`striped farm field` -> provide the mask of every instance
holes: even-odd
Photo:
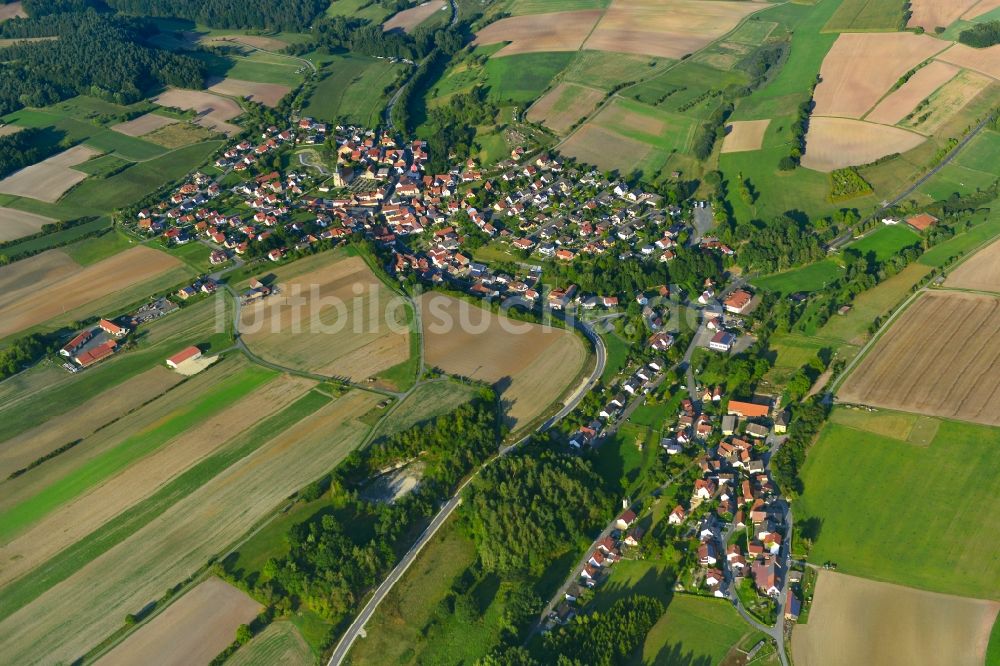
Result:
[[[270,666],[276,664],[287,666],[311,666],[314,662],[315,658],[310,648],[297,629],[290,621],[282,620],[273,623],[247,644],[241,647],[226,663],[232,666]]]

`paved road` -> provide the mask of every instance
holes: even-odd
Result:
[[[401,578],[423,548],[447,520],[461,502],[461,493],[476,476],[491,463],[513,451],[531,438],[530,434],[520,440],[500,450],[497,456],[488,461],[471,475],[457,490],[453,497],[442,506],[438,513],[421,535],[375,592],[349,627],[337,645],[328,661],[326,666],[337,666],[344,661],[353,644],[363,632],[364,626],[397,582]],[[606,362],[606,350],[600,337],[587,323],[577,320],[576,325],[595,345],[597,361],[594,370],[588,379],[584,381],[559,412],[536,429],[538,433],[544,432],[575,409],[597,381],[603,373]]]

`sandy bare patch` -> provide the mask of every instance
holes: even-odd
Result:
[[[14,209],[0,207],[0,242],[8,241],[38,233],[43,225],[55,222],[54,219]]]
[[[727,133],[723,141],[721,153],[730,153],[760,150],[770,119],[750,121],[733,121],[727,127]]]
[[[575,158],[581,162],[596,166],[601,169],[623,168],[643,162],[652,150],[652,146],[597,126],[588,122],[576,132],[560,146],[560,151]]]
[[[175,119],[153,113],[147,113],[132,120],[111,126],[110,129],[129,136],[138,137],[143,136],[149,133],[166,126],[177,123]]]
[[[80,268],[72,274],[54,278],[50,277],[28,289],[16,289],[12,293],[0,292],[0,338],[56,317],[64,312],[97,300],[107,295],[157,276],[173,268],[183,265],[179,260],[163,252],[139,245],[87,267]],[[6,273],[11,267],[0,268],[0,286],[9,281]],[[13,279],[15,283],[23,279],[24,272],[20,272],[22,277]],[[43,275],[47,269],[41,265]],[[15,267],[22,262],[15,262]]]
[[[277,84],[261,83],[231,78],[228,77],[210,86],[209,90],[219,94],[243,98],[272,107],[276,106],[280,101],[292,88]]]
[[[429,18],[437,11],[441,10],[446,6],[444,0],[429,0],[410,8],[398,12],[386,21],[383,25],[383,31],[389,31],[395,29],[400,29],[408,33]]]
[[[937,27],[946,27],[958,19],[975,5],[977,4],[977,0],[911,0],[910,5],[911,15],[906,27],[922,27],[928,31],[932,31]]]
[[[603,15],[603,10],[585,10],[511,17],[496,21],[477,33],[474,44],[478,45],[511,42],[496,53],[494,57],[524,53],[578,50],[598,19]]]
[[[1000,81],[1000,44],[982,49],[973,48],[963,44],[955,44],[936,59],[979,72]]]
[[[101,152],[83,145],[77,145],[38,163],[24,168],[0,180],[0,193],[22,196],[54,204],[68,189],[87,178],[87,174],[70,168],[86,161]]]
[[[233,405],[178,436],[160,448],[87,493],[60,507],[0,548],[0,585],[4,585],[37,567],[63,549],[84,538],[112,518],[150,495],[165,483],[179,475],[261,420],[281,410],[308,390],[315,383],[307,379],[283,376],[268,383]]]
[[[761,4],[749,2],[731,2],[711,0],[614,0],[586,42],[585,48],[673,58],[679,58],[698,50],[731,30],[746,16],[763,8]]]
[[[15,134],[25,128],[20,126],[12,124],[8,124],[0,126],[0,137]]]
[[[0,479],[5,479],[13,472],[26,466],[40,457],[72,441],[85,438],[94,433],[97,429],[137,408],[180,382],[182,378],[162,367],[155,367],[128,380],[105,393],[101,393],[82,405],[64,414],[50,419],[30,430],[3,443],[0,447]]]
[[[944,286],[959,289],[1000,292],[1000,240],[984,248],[965,261],[948,276]]]
[[[286,279],[284,270],[277,271],[281,293],[242,310],[241,334],[251,350],[269,361],[322,374],[348,377],[355,381],[362,381],[409,359],[409,331],[405,321],[404,303],[382,283],[359,257],[338,258],[328,256],[317,260],[318,269]]]
[[[0,22],[3,22],[12,18],[27,18],[27,13],[23,10],[22,3],[19,1],[6,4],[0,4]]]
[[[237,628],[242,624],[249,624],[263,607],[242,591],[215,577],[206,580],[185,594],[150,622],[139,629],[96,663],[107,666],[156,663],[162,666],[185,666],[208,663],[234,640]]]
[[[527,118],[532,122],[540,123],[561,134],[568,132],[575,124],[595,110],[606,94],[602,91],[571,83],[560,83],[534,103],[527,112]]]
[[[792,635],[794,663],[806,666],[830,666],[846,664],[878,664],[882,666],[938,666],[946,663],[950,666],[979,666],[984,663],[991,629],[1000,607],[1000,603],[923,591],[822,570],[819,575],[808,623],[796,626]]]
[[[509,420],[517,424],[524,425],[545,412],[550,405],[564,394],[580,371],[587,357],[585,346],[575,335],[565,330],[510,320],[498,316],[469,303],[440,294],[430,293],[419,298],[425,339],[425,358],[428,366],[440,368],[447,373],[497,384]]]
[[[242,114],[242,110],[237,102],[231,99],[207,92],[175,88],[171,88],[151,101],[162,106],[196,110],[198,117],[195,122],[205,127],[231,135],[239,133],[241,128],[233,124],[226,122]]]
[[[1000,300],[993,296],[956,292],[930,292],[923,295],[902,314],[897,321],[869,352],[840,389],[838,399],[844,402],[865,404],[928,415],[947,417],[989,425],[1000,425]]]
[[[383,396],[357,390],[342,397],[282,433],[199,488],[129,537],[1,622],[0,635],[4,636],[5,659],[13,663],[53,663],[73,660],[120,626],[125,613],[135,612],[205,564],[208,558],[236,541],[291,494],[335,466],[362,441],[369,427],[355,419],[372,409]]]
[[[910,33],[842,33],[824,59],[820,74],[823,80],[816,88],[814,96],[815,106],[813,113],[818,116],[835,116],[851,118],[860,118],[879,101],[899,78],[916,65],[944,49],[947,44],[930,36]]]
[[[926,140],[924,136],[898,128],[845,118],[812,117],[806,137],[806,151],[802,158],[802,166],[826,173],[844,167],[865,164],[894,153],[903,153],[916,147]]]
[[[263,36],[246,35],[234,34],[232,35],[226,35],[206,36],[198,39],[199,43],[207,45],[217,45],[227,43],[234,43],[243,44],[259,50],[272,51],[282,51],[289,44],[279,39]],[[186,33],[190,35],[196,35],[196,33]]]
[[[865,120],[882,124],[894,125],[900,121],[908,114],[922,101],[957,75],[960,69],[952,65],[938,61],[934,61],[919,70],[901,87],[886,97],[866,116]]]

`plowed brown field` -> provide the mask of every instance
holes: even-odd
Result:
[[[478,45],[512,42],[495,53],[494,57],[524,53],[558,51],[574,51],[578,50],[598,19],[603,15],[603,10],[586,10],[533,15],[505,18],[490,24],[477,33],[474,43]]]
[[[583,367],[587,354],[583,343],[570,331],[506,319],[464,301],[434,293],[422,295],[420,302],[424,334],[426,364],[451,374],[492,383],[497,386],[508,417],[512,423],[523,425],[542,414],[569,389]]]
[[[436,12],[441,10],[446,6],[444,0],[427,0],[427,1],[399,12],[394,15],[383,24],[383,31],[390,31],[396,29],[400,29],[405,32],[409,32],[429,18]]]
[[[86,161],[101,152],[87,146],[77,145],[40,162],[24,168],[0,180],[0,193],[26,197],[50,203],[56,202],[65,192],[78,183],[87,178],[87,174],[70,168]]]
[[[996,79],[1000,80],[1000,45],[993,46],[981,49],[971,47],[964,44],[955,44],[936,59],[976,71]]]
[[[170,88],[152,100],[161,106],[195,110],[199,117],[194,122],[208,128],[231,135],[239,133],[242,128],[227,121],[240,115],[242,111],[238,103],[231,99],[207,92],[174,88]]]
[[[139,245],[92,265],[65,274],[64,261],[46,253],[38,257],[47,257],[43,262],[34,262],[34,258],[27,260],[34,263],[30,266],[20,267],[21,262],[0,269],[0,288],[7,282],[17,285],[12,291],[0,291],[0,338],[46,321],[62,313],[97,300],[107,295],[158,276],[173,268],[183,265],[180,261],[164,252]],[[24,284],[25,276],[35,273],[47,279],[29,285]],[[8,278],[8,269],[14,274]]]
[[[955,292],[929,292],[922,296],[904,312],[852,373],[838,393],[839,401],[864,404],[991,425],[1000,425],[1000,300],[993,296]]]
[[[984,663],[991,629],[1000,605],[996,602],[928,592],[822,570],[819,575],[808,623],[796,626],[792,635],[792,650],[795,663],[804,666],[838,666],[846,664],[876,664],[883,666],[980,666]]]
[[[269,83],[262,83],[231,78],[227,77],[209,87],[210,91],[223,95],[243,98],[272,107],[276,106],[285,95],[292,89],[288,86]]]
[[[55,221],[54,219],[10,208],[0,207],[0,242],[12,240],[40,232],[44,225]]]
[[[948,276],[944,286],[959,289],[967,289],[985,291],[1000,292],[1000,241],[996,241],[991,244],[965,261]]]

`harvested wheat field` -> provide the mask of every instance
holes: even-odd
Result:
[[[215,452],[260,421],[283,409],[310,389],[315,381],[284,376],[271,381],[216,415],[185,431],[153,452],[87,493],[59,507],[0,548],[0,587],[42,564],[63,549],[84,538],[109,520],[150,495],[158,488]]]
[[[298,263],[315,269],[301,274],[295,264],[276,271],[281,293],[242,309],[241,334],[252,351],[263,358],[282,365],[325,375],[347,377],[354,381],[362,381],[409,359],[409,332],[405,302],[386,287],[371,271],[360,257],[338,258],[329,254],[315,256]]]
[[[49,277],[32,285],[30,289],[17,289],[12,293],[0,292],[0,338],[41,323],[75,308],[95,301],[107,295],[156,277],[172,269],[183,265],[179,260],[164,252],[142,246],[137,246],[96,263],[56,277]],[[0,269],[0,287],[11,280],[4,275],[9,269],[18,270],[17,265],[23,262],[16,262],[14,266]]]
[[[0,180],[0,193],[26,197],[50,203],[54,203],[69,189],[86,178],[87,174],[70,168],[86,161],[101,152],[83,145],[77,145],[38,163],[24,168]]]
[[[129,136],[138,137],[143,136],[163,127],[177,123],[175,119],[153,113],[148,113],[131,120],[111,126],[110,129]]]
[[[44,225],[55,222],[54,219],[10,208],[0,207],[0,242],[5,242],[40,232]]]
[[[587,360],[587,351],[583,343],[569,331],[504,318],[464,301],[440,294],[430,293],[420,297],[426,362],[429,367],[436,367],[450,374],[492,383],[497,386],[508,418],[513,424],[524,425],[541,415],[571,387]]]
[[[70,442],[88,437],[101,427],[141,406],[179,383],[184,378],[162,367],[154,367],[126,381],[105,393],[98,394],[82,405],[66,413],[48,420],[0,445],[0,479],[6,479],[12,472],[25,467],[33,461]]]
[[[161,106],[195,110],[199,117],[194,122],[205,127],[231,135],[239,133],[241,128],[227,121],[240,115],[242,110],[237,102],[231,99],[217,95],[208,92],[171,88],[151,100]]]
[[[808,623],[796,625],[792,634],[792,654],[796,664],[803,666],[839,666],[845,664],[877,664],[881,666],[980,666],[984,663],[992,625],[1000,608],[1000,603],[923,591],[822,570],[819,575]]]
[[[12,18],[26,18],[27,14],[24,10],[20,1],[6,4],[0,4],[0,22],[8,20]]]
[[[820,73],[822,81],[815,89],[813,114],[817,116],[835,116],[849,118],[860,118],[874,106],[908,70],[946,48],[946,43],[929,36],[910,33],[842,33],[837,39],[823,61]]]
[[[910,118],[899,121],[899,126],[917,131],[926,135],[934,135],[938,130],[987,89],[997,85],[994,80],[982,74],[969,70],[962,70],[956,77],[946,83],[927,98],[927,104]]]
[[[442,10],[446,4],[444,0],[428,0],[428,1],[398,12],[388,19],[383,25],[383,31],[390,31],[396,29],[400,29],[405,32],[409,32],[429,18],[436,12]]]
[[[955,44],[936,59],[979,72],[1000,81],[1000,45],[979,49],[962,44]]]
[[[944,286],[959,289],[966,289],[984,291],[1000,292],[1000,241],[995,241],[966,260],[948,275]]]
[[[628,169],[645,160],[652,151],[652,147],[647,144],[596,126],[590,122],[581,127],[559,147],[560,152],[570,156],[585,164],[593,165],[601,169]]]
[[[75,273],[82,267],[67,254],[60,250],[49,250],[37,255],[0,267],[0,310],[8,303],[46,284]]]
[[[889,125],[895,125],[915,109],[917,105],[956,76],[961,71],[958,67],[938,61],[933,61],[919,70],[902,86],[887,96],[865,117],[866,121]]]
[[[923,295],[903,313],[887,333],[878,341],[840,389],[838,399],[843,402],[864,404],[991,425],[1000,425],[1000,302],[993,296],[954,292],[931,292]]]
[[[733,121],[727,127],[727,132],[721,148],[721,153],[733,153],[760,150],[765,133],[770,121],[769,119],[750,121]]]
[[[926,140],[925,136],[898,128],[845,118],[812,117],[806,136],[806,150],[801,161],[803,166],[820,172],[830,172],[843,167],[865,164],[894,153],[903,153],[916,147]]]
[[[512,42],[498,51],[493,57],[524,53],[578,50],[596,22],[604,12],[600,10],[585,10],[510,17],[492,23],[477,33],[474,44],[479,45]]]
[[[0,622],[0,635],[4,636],[5,659],[14,664],[71,662],[119,627],[126,613],[136,612],[205,564],[208,558],[231,545],[291,494],[335,466],[362,442],[369,427],[357,420],[383,399],[379,394],[353,391],[312,413],[182,499],[144,527]]]
[[[922,27],[929,32],[933,32],[936,27],[947,27],[976,5],[979,0],[911,0],[909,4],[911,15],[907,23],[908,28]]]
[[[712,0],[614,0],[585,43],[587,49],[630,53],[679,59],[702,48],[731,30],[746,16],[767,7],[763,4],[748,2],[731,2]]]
[[[291,89],[287,86],[276,84],[254,82],[231,78],[227,77],[208,87],[212,92],[222,95],[244,98],[274,108]]]
[[[196,586],[99,660],[98,665],[107,666],[157,663],[161,666],[185,666],[209,663],[234,640],[237,628],[242,624],[249,624],[263,607],[244,592],[213,576]]]
[[[560,83],[531,105],[527,113],[528,121],[542,124],[560,134],[565,134],[578,122],[596,109],[605,96],[603,91],[572,83]]]

